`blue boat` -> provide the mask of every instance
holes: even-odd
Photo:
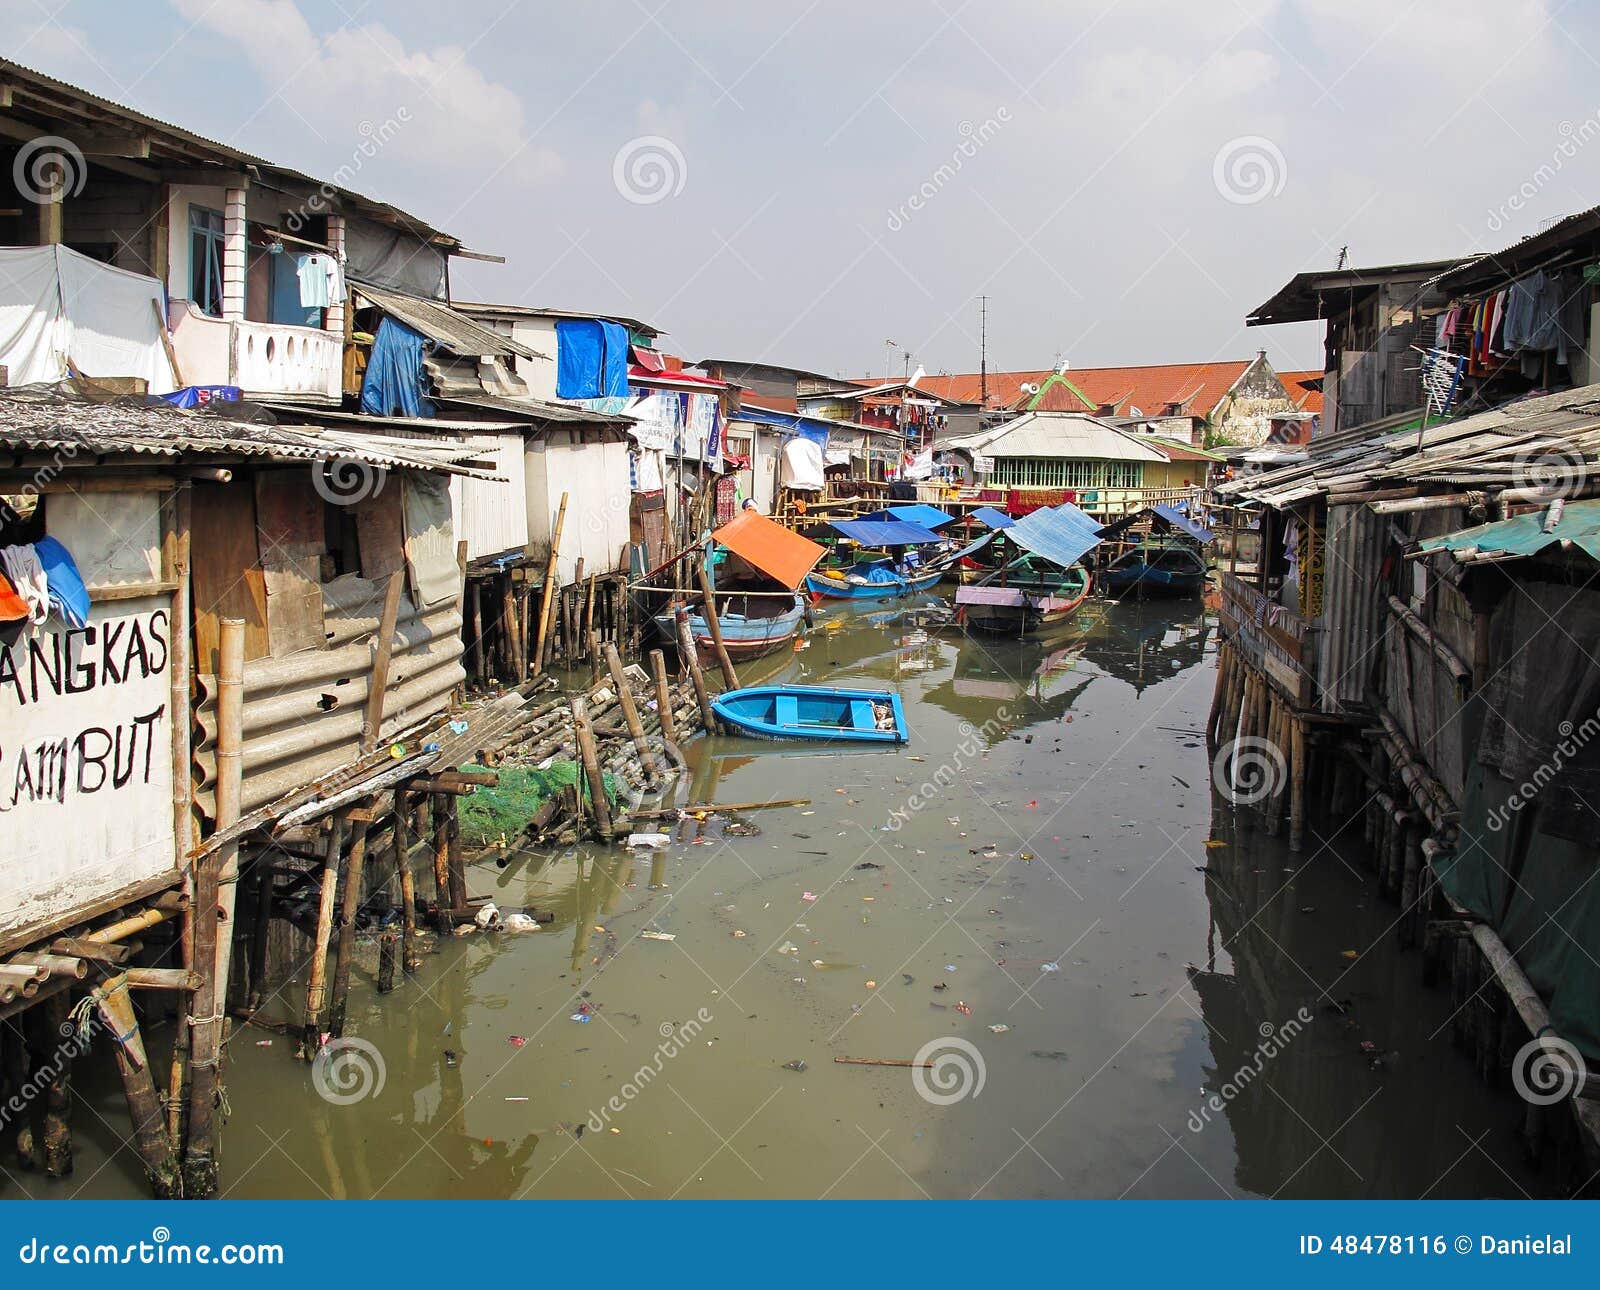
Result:
[[[730,593],[721,598],[723,607],[719,611],[719,624],[725,648],[732,660],[754,659],[781,649],[794,640],[806,618],[807,608],[803,597],[796,595],[790,603],[771,596],[760,597]],[[704,659],[712,656],[714,643],[704,612],[691,608],[689,616],[691,634]],[[655,622],[666,640],[675,640],[676,627],[673,612],[655,615]]]
[[[942,568],[910,575],[897,573],[886,562],[860,566],[847,573],[813,572],[806,578],[806,587],[814,594],[830,598],[870,601],[899,598],[931,590],[943,576]]]
[[[791,685],[787,686],[763,686],[729,691],[712,698],[712,708],[729,729],[757,738],[897,744],[908,742],[909,733],[900,696],[894,692]]]
[[[1192,595],[1204,589],[1207,568],[1204,556],[1193,544],[1177,539],[1148,538],[1118,557],[1104,570],[1099,579],[1102,588],[1110,595],[1167,596]]]

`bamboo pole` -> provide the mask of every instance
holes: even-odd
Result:
[[[411,839],[405,789],[396,787],[394,798],[393,846],[402,906],[402,967],[407,976],[414,973],[421,967],[421,959],[417,952],[417,930],[414,874],[411,865]]]
[[[432,834],[432,855],[438,916],[437,927],[441,934],[447,933],[455,926],[451,913],[453,909],[449,864],[449,828],[445,805],[449,795],[431,793],[427,798],[429,805]]]
[[[446,854],[446,866],[452,910],[463,911],[470,907],[465,876],[464,860],[460,837],[459,805],[455,795],[440,795],[435,798],[435,812],[442,808],[445,818]]]
[[[342,1038],[347,1013],[350,973],[355,947],[356,920],[361,901],[367,838],[369,823],[366,817],[370,814],[373,799],[367,798],[354,818],[349,856],[346,866],[340,915],[338,940],[332,984],[328,1031],[333,1038]]]
[[[583,628],[583,638],[587,648],[593,649],[594,633],[594,614],[596,594],[597,576],[592,572],[588,578]],[[594,661],[592,654],[589,660],[593,665]]]
[[[192,795],[192,731],[191,710],[193,676],[191,544],[192,484],[181,480],[173,490],[170,514],[163,510],[162,579],[175,584],[169,625],[174,832],[179,856],[187,856],[196,842]],[[179,1026],[174,1038],[167,1089],[167,1130],[174,1148],[184,1141],[192,1034],[188,1026]],[[195,968],[194,882],[192,866],[184,864],[183,890],[188,897],[178,938],[184,964]]]
[[[546,640],[552,621],[554,594],[558,580],[558,558],[569,494],[564,491],[558,509],[547,561],[539,625],[534,659],[537,671],[543,672]]]
[[[360,740],[360,752],[364,755],[371,753],[379,743],[393,645],[404,578],[403,572],[397,571],[391,575],[386,588],[379,628],[372,649],[372,664],[369,679],[364,723]]]
[[[482,590],[481,580],[475,580],[471,585],[470,591],[471,621],[473,637],[473,656],[476,682],[482,686],[486,681],[483,633]]]
[[[1307,774],[1307,746],[1305,721],[1297,714],[1293,714],[1289,732],[1290,740],[1290,766],[1289,849],[1297,853],[1303,849],[1305,826]]]
[[[221,1098],[226,1013],[238,872],[238,842],[233,840],[201,860],[197,881],[195,961],[188,966],[201,975],[202,985],[191,997],[189,1022],[192,1032],[191,1081],[185,1155],[183,1165],[185,1194],[199,1199],[214,1195],[218,1186],[216,1115]],[[244,620],[223,618],[219,633],[216,822],[219,830],[233,825],[239,817],[242,786],[242,741]]]
[[[608,644],[605,648],[605,658],[627,729],[649,784],[656,784],[662,780],[661,765],[649,744],[616,644]]]
[[[703,728],[709,733],[715,730],[715,716],[710,702],[692,634],[687,610],[680,606],[675,609],[674,614],[679,649],[683,665],[688,672],[693,686]]]
[[[562,611],[563,636],[566,664],[570,668],[579,654],[578,628],[581,615],[580,604],[584,580],[585,560],[581,554],[575,564],[574,581],[569,594],[563,596]]]
[[[582,764],[591,794],[591,805],[595,818],[596,833],[602,841],[610,841],[612,834],[610,805],[597,755],[593,731],[590,725],[584,698],[574,695],[569,702]]]
[[[651,651],[650,659],[655,685],[658,716],[660,720],[663,739],[670,744],[675,744],[677,740],[676,724],[673,715],[673,706],[669,681],[663,651],[658,648]]]
[[[739,689],[739,679],[724,644],[714,593],[706,566],[702,559],[697,569],[698,581],[703,594],[703,607],[715,654],[721,670],[726,690]]]
[[[319,1022],[326,999],[326,960],[331,940],[337,894],[337,878],[346,818],[349,808],[341,808],[332,814],[322,873],[318,915],[313,941],[299,1055],[303,1060],[312,1061],[320,1046]]]
[[[157,1199],[175,1199],[185,1194],[173,1142],[166,1129],[166,1114],[158,1094],[128,988],[126,975],[110,979],[94,996],[100,1020],[116,1041],[112,1046],[132,1122],[134,1144],[142,1162],[151,1191]]]

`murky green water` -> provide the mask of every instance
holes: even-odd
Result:
[[[1213,805],[1203,727],[1214,682],[1214,621],[1197,604],[1088,606],[1073,630],[1041,645],[922,635],[892,616],[838,611],[778,670],[788,680],[892,683],[904,693],[915,738],[906,750],[808,752],[718,738],[691,747],[695,801],[811,797],[810,807],[750,813],[760,835],[725,837],[716,823],[679,825],[668,850],[638,855],[592,849],[477,866],[470,885],[505,906],[554,909],[557,921],[534,934],[465,937],[445,944],[417,977],[381,1000],[364,974],[355,985],[350,1033],[368,1046],[343,1106],[323,1099],[286,1039],[244,1029],[232,1042],[223,1178],[230,1196],[526,1197],[950,1197],[1481,1196],[1547,1192],[1553,1184],[1520,1167],[1515,1134],[1521,1104],[1485,1090],[1444,1032],[1447,997],[1419,986],[1417,960],[1393,949],[1394,908],[1379,901],[1347,850],[1314,839],[1302,858]],[[133,1157],[117,1140],[126,1118],[112,1084],[83,1080],[77,1176],[36,1194],[140,1195]],[[944,1061],[930,1079],[905,1068],[836,1064],[836,1056],[906,1061]],[[292,1018],[303,995],[291,987],[279,1005]]]

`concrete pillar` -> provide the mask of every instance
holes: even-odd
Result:
[[[223,319],[230,321],[242,321],[245,316],[246,272],[246,187],[231,187],[226,190],[224,213],[223,302]]]
[[[327,218],[327,242],[342,270],[345,262],[345,221],[342,216],[330,214]],[[330,333],[342,335],[345,325],[345,299],[341,296],[332,301],[326,312],[324,329]]]

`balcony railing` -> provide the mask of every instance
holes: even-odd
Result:
[[[187,301],[173,301],[171,324],[173,346],[183,381],[190,385],[238,385],[246,398],[282,398],[337,404],[342,394],[343,337],[322,330],[295,325],[221,320],[203,313]]]

